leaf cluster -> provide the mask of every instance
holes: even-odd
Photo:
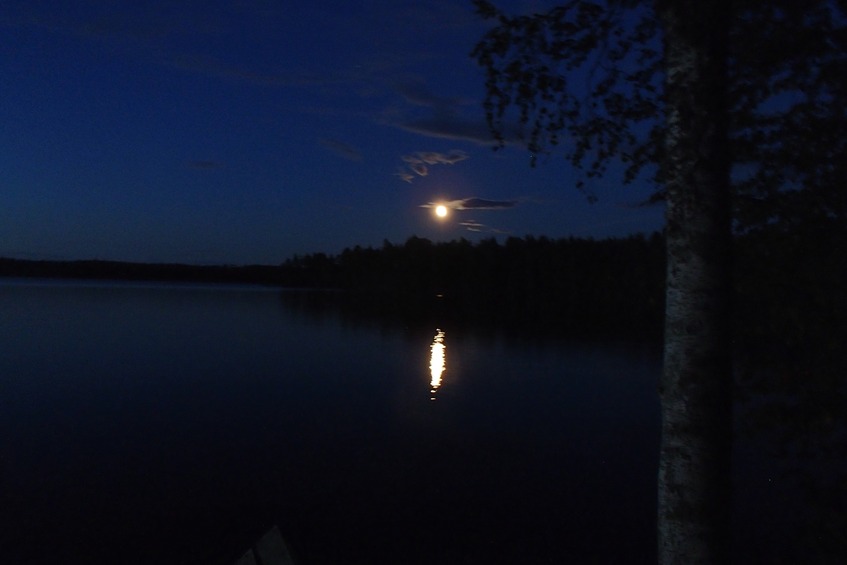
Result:
[[[517,109],[519,125],[515,137],[525,142],[532,155],[531,164],[536,165],[538,155],[560,146],[569,162],[586,172],[588,178],[600,177],[606,173],[612,157],[619,157],[625,165],[624,182],[632,181],[645,167],[659,162],[659,117],[661,110],[661,49],[658,23],[652,11],[636,6],[627,8],[622,4],[610,7],[606,3],[584,0],[570,0],[546,13],[509,17],[484,0],[476,0],[475,5],[480,16],[497,21],[498,25],[486,33],[471,54],[484,69],[487,95],[484,104],[487,120],[500,147],[507,142],[507,109]]]
[[[821,0],[800,3],[786,1],[742,2],[731,30],[731,47],[729,93],[733,103],[731,115],[731,144],[735,167],[736,220],[740,229],[748,229],[777,221],[789,229],[798,222],[813,223],[835,219],[847,221],[847,194],[842,187],[847,169],[847,9],[846,3]]]
[[[486,90],[484,107],[490,128],[500,147],[516,140],[528,145],[534,166],[538,155],[558,150],[589,179],[606,174],[611,166],[624,168],[624,183],[644,176],[656,186],[655,200],[663,199],[663,110],[665,70],[662,30],[652,1],[570,0],[543,14],[508,16],[487,0],[474,1],[478,14],[495,23],[471,53],[484,71]],[[736,227],[743,231],[776,221],[790,223],[847,218],[847,197],[841,183],[847,169],[847,3],[842,0],[739,0],[733,3],[733,17],[726,23],[729,35],[726,88]]]

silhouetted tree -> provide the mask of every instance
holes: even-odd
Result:
[[[735,216],[748,226],[795,213],[786,203],[802,205],[811,216],[844,217],[844,198],[837,179],[843,178],[845,118],[843,3],[821,0],[801,3],[788,1],[668,0],[571,0],[543,14],[509,17],[486,0],[475,0],[479,14],[497,22],[472,52],[486,73],[486,110],[489,123],[500,146],[521,137],[531,153],[533,166],[539,154],[557,147],[591,179],[621,168],[624,182],[645,175],[657,183],[656,199],[665,199],[667,263],[664,366],[660,387],[663,419],[659,477],[659,561],[665,563],[726,563],[729,557],[730,457],[732,430],[732,375],[730,343],[732,177],[736,180]],[[517,128],[508,122],[510,108],[517,109]],[[824,135],[815,140],[818,125]]]

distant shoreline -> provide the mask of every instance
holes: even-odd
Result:
[[[194,265],[174,263],[142,263],[100,260],[79,260],[67,261],[0,258],[0,277],[9,277],[39,279],[82,279],[102,281],[217,283],[251,284],[267,286],[286,287],[283,267],[267,265]]]
[[[64,261],[0,258],[0,276],[47,279],[209,284],[244,284],[291,290],[301,289],[342,291],[344,298],[334,297],[347,308],[364,308],[382,315],[422,315],[432,308],[448,311],[452,317],[488,324],[547,326],[585,332],[590,328],[658,332],[661,327],[664,290],[664,243],[660,234],[597,241],[573,238],[555,240],[545,237],[509,237],[501,244],[493,238],[474,243],[463,239],[437,243],[413,236],[398,246],[385,241],[381,248],[349,247],[336,256],[320,253],[292,257],[277,265],[192,265],[173,263],[140,263],[100,260]]]

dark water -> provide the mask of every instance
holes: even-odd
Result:
[[[177,287],[0,281],[0,563],[229,563],[271,524],[278,524],[300,564],[599,563],[647,563],[655,561],[655,489],[659,418],[655,388],[660,362],[658,354],[633,346],[522,337],[505,331],[480,333],[431,323],[375,324],[297,308],[279,292],[264,289]],[[439,330],[443,331],[444,370],[433,394],[432,346]]]

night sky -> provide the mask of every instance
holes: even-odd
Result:
[[[435,0],[350,2],[249,0],[211,1],[4,0],[0,12],[0,256],[34,259],[87,259],[203,263],[279,263],[296,253],[337,252],[354,245],[381,246],[384,239],[400,244],[413,234],[436,241],[531,235],[608,237],[660,229],[662,207],[634,207],[650,193],[647,186],[622,187],[615,176],[587,184],[599,201],[593,204],[574,186],[579,175],[557,153],[541,160],[533,170],[527,150],[516,143],[494,152],[481,105],[484,93],[484,73],[468,55],[488,25],[474,14],[470,1]],[[497,4],[514,14],[542,10],[554,2],[502,0]],[[452,212],[442,221],[434,216],[433,203],[447,203]]]

